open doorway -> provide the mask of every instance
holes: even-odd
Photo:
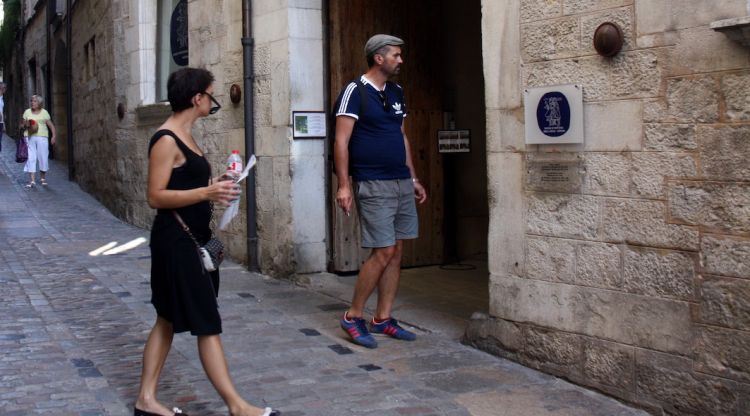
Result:
[[[394,0],[329,0],[327,10],[329,101],[333,101],[345,84],[368,70],[362,47],[369,37],[378,33],[393,34],[405,40],[404,65],[396,81],[403,86],[409,113],[405,124],[417,173],[430,194],[429,202],[418,207],[420,222],[420,238],[405,245],[403,266],[409,269],[403,273],[402,287],[424,293],[425,289],[437,289],[436,296],[465,298],[473,306],[461,307],[454,305],[445,309],[461,310],[463,316],[468,309],[487,311],[486,295],[475,296],[477,291],[487,294],[487,240],[489,217],[487,189],[486,137],[481,28],[481,0],[471,0],[464,2],[416,0],[406,2]],[[331,203],[331,271],[339,273],[355,272],[369,252],[359,248],[359,231],[356,216],[346,217]],[[440,153],[437,133],[442,130],[462,130],[469,141],[469,152]],[[336,177],[331,175],[331,195],[336,193]]]
[[[67,48],[65,43],[58,39],[55,44],[54,59],[52,91],[51,101],[53,105],[52,112],[57,133],[57,140],[54,149],[54,156],[57,161],[68,161],[67,120],[67,80],[68,72],[66,66]]]

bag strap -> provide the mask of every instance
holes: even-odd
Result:
[[[404,93],[403,88],[399,86],[399,85],[392,81],[386,81],[386,85],[390,86],[396,90],[400,99],[400,102],[403,106],[404,102]]]
[[[176,211],[177,210],[171,210],[174,216],[183,229],[190,237],[195,244],[197,249],[200,255],[201,246],[195,238],[187,225]],[[217,296],[216,291],[213,283],[209,277],[210,285],[215,297]],[[208,275],[209,273],[205,268],[201,260],[200,264],[204,274]]]
[[[356,85],[358,90],[358,94],[360,98],[360,107],[359,112],[360,116],[365,113],[368,106],[367,104],[368,102],[367,97],[368,99],[366,87],[359,77],[353,80]]]
[[[174,210],[172,210],[172,212],[175,218],[183,229],[189,236],[195,244],[199,251],[201,247],[197,240],[191,232],[189,228],[178,213]]]

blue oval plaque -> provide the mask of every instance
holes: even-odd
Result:
[[[538,104],[536,113],[538,126],[542,133],[551,137],[558,137],[563,135],[570,129],[571,115],[571,109],[568,101],[564,94],[556,91],[552,91],[543,95]]]

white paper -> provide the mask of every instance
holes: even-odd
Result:
[[[235,216],[236,216],[239,210],[240,199],[238,198],[229,205],[224,212],[220,221],[219,226],[219,230],[224,230]],[[257,161],[255,155],[251,155],[247,162],[246,166],[241,174],[235,182],[235,183],[239,183],[243,180],[248,176],[249,172],[255,165]]]
[[[236,183],[238,183],[245,179],[248,175],[251,168],[255,166],[257,160],[254,154],[252,155],[251,155],[247,162],[246,166],[241,174],[236,181]]]

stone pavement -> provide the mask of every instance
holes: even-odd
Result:
[[[75,184],[67,181],[67,170],[52,160],[49,187],[27,190],[22,186],[28,179],[12,158],[15,147],[6,135],[0,161],[0,415],[44,414],[93,416],[130,414],[138,385],[142,348],[155,315],[149,300],[149,252],[146,242],[121,253],[94,251],[114,241],[116,247],[148,237],[148,232],[119,221]],[[224,324],[223,340],[234,380],[247,399],[259,405],[270,405],[284,411],[284,416],[313,415],[434,415],[519,416],[645,415],[610,398],[470,348],[439,332],[419,331],[418,341],[410,343],[381,338],[379,349],[367,350],[347,342],[336,322],[346,305],[338,298],[307,288],[247,271],[233,262],[224,262],[219,302]],[[183,334],[176,336],[162,379],[160,399],[193,415],[225,415],[227,410],[203,374],[193,337]],[[409,322],[422,329],[420,322]]]

